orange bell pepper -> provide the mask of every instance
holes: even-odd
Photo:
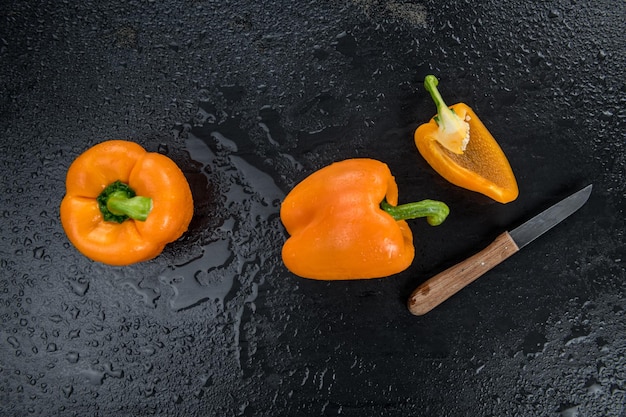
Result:
[[[481,193],[501,203],[507,203],[516,199],[519,193],[515,177],[506,156],[491,134],[470,107],[463,103],[458,103],[450,107],[446,105],[437,89],[438,81],[433,75],[427,75],[424,82],[425,87],[431,95],[437,107],[438,114],[431,119],[429,123],[420,125],[416,130],[414,136],[415,143],[420,153],[432,168],[451,183],[469,190]]]
[[[335,280],[385,277],[403,271],[412,263],[414,256],[413,235],[405,219],[425,217],[432,226],[443,222],[449,213],[448,207],[442,202],[427,200],[397,206],[398,190],[395,180],[386,164],[372,159],[350,159],[334,163],[312,174],[293,188],[283,201],[280,211],[281,220],[290,236],[283,245],[282,256],[284,263],[289,270],[300,277],[324,280]]]
[[[79,156],[70,166],[66,178],[66,194],[61,203],[60,210],[61,223],[71,243],[83,254],[93,260],[112,265],[126,265],[151,259],[159,255],[167,244],[179,238],[187,229],[193,215],[193,201],[191,191],[184,174],[172,160],[161,154],[148,152],[136,143],[119,140],[113,140],[97,144]]]

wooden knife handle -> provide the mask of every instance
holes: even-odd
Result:
[[[424,315],[491,269],[520,250],[507,231],[500,235],[487,247],[474,255],[429,279],[414,290],[408,301],[408,308],[413,315]]]

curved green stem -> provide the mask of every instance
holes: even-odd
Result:
[[[152,208],[152,199],[148,197],[136,196],[135,192],[126,184],[116,180],[115,182],[106,187],[97,198],[98,205],[105,221],[121,223],[130,218],[135,220],[142,221],[146,220]]]
[[[438,125],[440,130],[440,134],[438,138],[438,142],[447,149],[457,154],[462,154],[466,147],[469,140],[469,125],[458,115],[450,108],[446,104],[437,88],[439,81],[434,75],[426,75],[424,82],[424,87],[430,94],[437,108],[437,116],[435,116],[435,120]]]
[[[436,106],[437,110],[439,116],[446,113],[453,113],[446,104],[437,88],[439,82],[437,78],[433,75],[427,75],[424,80],[424,86],[426,90],[430,93],[431,97],[434,102]]]
[[[449,207],[443,202],[432,200],[426,200],[394,206],[390,205],[385,199],[381,203],[381,209],[388,213],[396,220],[405,220],[426,217],[427,222],[432,226],[440,225],[447,217],[449,213]]]

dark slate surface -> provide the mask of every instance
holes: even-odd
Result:
[[[0,164],[2,183],[0,237],[0,416],[237,416],[625,416],[626,346],[624,209],[625,205],[626,3],[617,1],[579,2],[570,1],[410,2],[359,0],[338,2],[166,1],[5,1],[0,6]],[[331,283],[303,280],[290,275],[280,263],[280,248],[285,235],[277,214],[281,198],[302,178],[330,162],[351,157],[372,157],[387,162],[398,180],[402,202],[430,197],[446,201],[453,211],[444,225],[434,228],[413,221],[417,259],[407,271],[387,279]],[[114,138],[128,139],[172,157],[188,175],[196,200],[196,216],[188,233],[154,261],[118,269],[90,262],[69,245],[58,220],[66,169],[76,156],[96,142]],[[435,109],[420,83],[425,74],[435,73],[450,104],[462,100],[474,108],[504,148],[517,175],[521,193],[518,200],[505,206],[445,183],[421,160],[410,138],[415,127],[431,117]],[[425,317],[411,317],[404,304],[412,289],[430,276],[474,252],[499,234],[588,183],[595,184],[590,201],[578,213]]]

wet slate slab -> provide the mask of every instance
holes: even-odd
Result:
[[[493,415],[620,416],[625,412],[625,173],[624,4],[605,1],[595,5],[566,2],[413,2],[356,0],[339,3],[220,1],[155,2],[5,2],[0,8],[0,169],[2,184],[0,235],[0,414],[78,416],[136,415],[361,416],[489,416]],[[447,201],[453,214],[438,228],[412,222],[417,259],[407,271],[387,279],[332,283],[304,280],[290,275],[280,263],[280,247],[286,236],[277,214],[281,199],[302,178],[324,165],[349,157],[373,157],[389,164],[398,182],[401,202],[429,197]],[[78,254],[65,237],[57,216],[67,167],[76,156],[94,143],[113,138],[130,139],[173,158],[189,177],[197,211],[188,233],[153,261],[123,268],[95,264]],[[428,73],[437,74],[449,103],[464,101],[474,108],[506,151],[520,186],[520,199],[504,206],[444,182],[426,165],[414,148],[411,131],[431,117],[435,109],[419,82]],[[417,284],[475,251],[499,234],[589,182],[594,184],[593,196],[581,211],[425,317],[411,317],[404,304]]]

